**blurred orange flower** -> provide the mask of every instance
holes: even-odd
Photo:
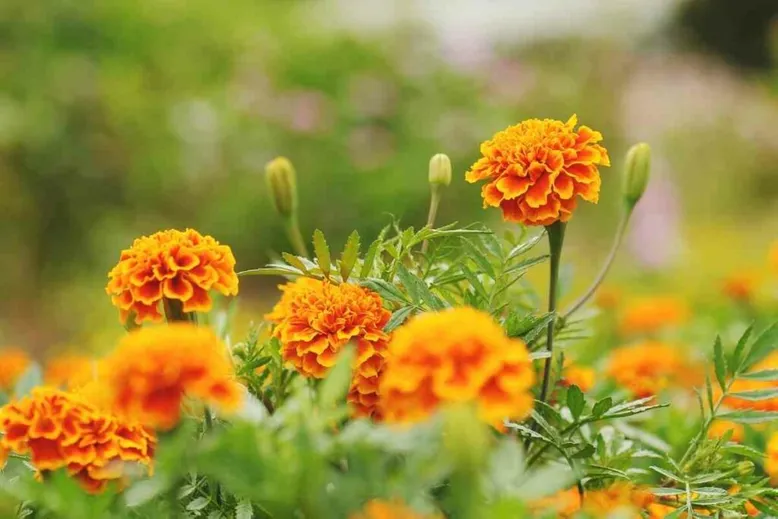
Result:
[[[31,363],[31,359],[24,350],[17,348],[5,348],[0,350],[0,391],[6,392],[11,391],[21,375],[23,375]]]
[[[96,365],[96,360],[87,356],[75,354],[65,354],[49,359],[46,363],[44,373],[44,382],[48,385],[61,388],[72,389],[83,385],[87,383],[95,377]]]
[[[646,490],[627,483],[619,482],[605,488],[589,490],[585,493],[582,504],[577,488],[573,488],[561,491],[551,496],[532,502],[530,508],[536,512],[555,511],[556,517],[565,518],[574,517],[580,511],[591,517],[605,517],[614,512],[618,511],[629,512],[624,517],[642,518],[640,511],[645,510],[652,505],[654,498],[652,494]]]
[[[350,342],[357,347],[353,378],[348,398],[358,416],[371,416],[375,414],[378,400],[378,381],[384,365],[388,336],[383,330],[392,313],[383,308],[383,303],[379,295],[365,288],[346,283],[336,285],[328,282],[307,278],[301,278],[279,287],[283,293],[281,299],[265,318],[276,324],[272,334],[281,342],[283,359],[293,365],[297,371],[306,376],[322,378],[337,361],[338,354]]]
[[[770,478],[772,484],[774,485],[778,484],[778,433],[773,433],[770,437],[767,443],[765,455],[766,456],[764,468],[765,471]]]
[[[191,229],[185,231],[173,230],[163,231],[136,239],[130,248],[122,251],[119,263],[108,273],[109,281],[105,290],[112,298],[113,304],[120,309],[120,318],[124,323],[132,313],[137,324],[147,320],[154,322],[163,319],[158,305],[164,300],[180,302],[183,312],[208,312],[213,305],[208,291],[212,289],[224,295],[236,295],[238,291],[238,279],[234,269],[235,259],[230,248],[209,236],[204,236]]]
[[[725,278],[722,284],[722,290],[723,294],[732,300],[746,302],[752,299],[758,286],[758,278],[754,273],[746,272],[738,272],[732,274]]]
[[[152,427],[165,430],[174,427],[180,419],[181,406],[184,396],[190,396],[218,406],[225,411],[234,411],[242,402],[243,390],[235,380],[233,368],[225,346],[211,330],[185,323],[174,323],[166,326],[143,328],[125,335],[113,353],[104,361],[105,385],[111,394],[111,407],[120,413]]]
[[[641,343],[616,349],[611,355],[607,369],[608,375],[637,398],[643,398],[656,395],[665,389],[676,386],[690,387],[699,382],[700,373],[697,367],[693,366],[677,347],[657,341],[647,341]]]
[[[778,398],[774,398],[761,400],[750,400],[727,396],[723,402],[724,406],[731,408],[742,409],[750,409],[762,411],[774,411],[778,410]],[[730,393],[744,392],[778,388],[778,381],[766,381],[738,379],[733,382]],[[752,367],[750,371],[755,372],[766,370],[774,370],[778,369],[778,352],[773,352]],[[715,387],[715,392],[718,397],[720,390]]]
[[[620,327],[623,332],[629,334],[651,333],[665,327],[680,325],[687,321],[690,313],[687,304],[679,298],[671,296],[656,296],[636,299],[628,303],[621,319]]]
[[[482,156],[466,174],[466,180],[471,183],[483,180],[488,182],[481,188],[485,207],[500,207],[505,220],[530,225],[549,225],[557,220],[567,221],[571,218],[578,197],[597,204],[601,182],[598,166],[610,166],[610,161],[606,149],[597,143],[602,140],[602,134],[583,125],[575,130],[577,118],[574,114],[568,121],[530,119],[496,133],[491,139],[482,143],[480,149]]]
[[[487,314],[469,307],[460,307],[438,312],[433,312],[419,315],[397,330],[389,345],[388,360],[380,385],[380,404],[386,420],[392,422],[415,422],[423,420],[435,412],[440,405],[451,403],[476,403],[479,415],[485,422],[499,426],[504,418],[525,419],[532,410],[533,398],[530,390],[535,378],[526,345],[520,340],[508,338],[500,326]]]
[[[581,391],[586,392],[590,391],[594,385],[596,376],[594,369],[586,366],[582,366],[566,361],[561,374],[560,384],[564,387],[568,387],[572,385],[578,386]]]
[[[350,519],[437,519],[441,517],[437,514],[431,515],[422,514],[415,511],[399,501],[388,501],[375,499],[368,502],[360,512],[350,516]]]
[[[141,464],[149,472],[157,440],[152,432],[139,424],[125,420],[104,411],[82,396],[49,388],[35,388],[30,395],[0,408],[0,430],[4,433],[0,440],[0,450],[11,451],[21,455],[30,455],[30,463],[41,473],[65,468],[88,491],[94,493],[100,492],[112,481],[121,483],[128,473],[129,464]]]
[[[770,247],[768,254],[768,262],[772,270],[776,273],[778,273],[778,240],[775,240]]]
[[[614,287],[609,287],[600,287],[595,294],[594,299],[595,304],[601,309],[608,310],[616,308],[622,298],[622,292],[618,289]]]
[[[745,430],[743,425],[738,423],[724,420],[715,420],[711,425],[708,432],[708,437],[713,439],[723,437],[728,431],[732,431],[731,441],[739,443],[742,442],[745,434]]]

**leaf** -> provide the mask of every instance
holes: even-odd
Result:
[[[743,368],[747,369],[764,358],[770,353],[778,348],[778,321],[763,331],[757,339],[753,343],[743,363]]]
[[[471,242],[462,238],[462,242],[467,253],[467,257],[476,263],[482,272],[488,275],[492,279],[496,278],[493,267],[487,258],[483,255],[482,251],[478,250]]]
[[[683,478],[668,471],[659,467],[651,465],[653,466],[648,467],[661,475],[662,475],[677,482],[683,483],[685,482]]]
[[[461,270],[476,293],[482,300],[487,301],[488,299],[488,295],[484,287],[478,279],[476,275],[464,264],[461,265]]]
[[[207,507],[210,501],[207,497],[198,497],[190,502],[186,507],[186,510],[191,511],[199,511]]]
[[[384,300],[392,301],[406,305],[412,302],[399,290],[399,289],[387,281],[377,278],[369,278],[362,281],[361,285],[378,293]]]
[[[613,407],[613,401],[611,397],[606,397],[595,404],[592,410],[592,416],[596,418],[600,417],[606,412]]]
[[[238,276],[270,275],[277,276],[300,276],[304,273],[287,265],[274,264],[270,264],[264,267],[238,272]]]
[[[740,372],[742,367],[741,364],[742,354],[753,330],[753,323],[746,328],[746,329],[741,336],[732,355],[732,360],[729,366],[733,375]]]
[[[685,495],[685,490],[674,488],[662,488],[658,487],[650,489],[650,491],[653,495],[661,497],[672,496]]]
[[[360,246],[360,238],[357,231],[353,231],[348,238],[340,259],[340,270],[341,276],[344,282],[347,281],[353,269],[359,254]]]
[[[29,394],[33,388],[42,384],[43,380],[42,372],[40,366],[36,363],[32,363],[19,378],[14,387],[13,393],[16,398],[20,398]]]
[[[324,235],[320,229],[315,229],[313,236],[314,251],[319,265],[325,277],[329,278],[331,267],[331,258],[329,249]]]
[[[532,266],[539,264],[543,262],[550,257],[548,254],[545,254],[540,256],[534,257],[523,261],[517,264],[512,266],[504,271],[502,275],[507,275],[528,270]]]
[[[720,336],[717,335],[714,344],[714,363],[716,379],[722,391],[726,392],[726,375],[727,371],[726,362],[724,356],[722,344]]]
[[[553,441],[545,436],[534,430],[521,424],[507,421],[504,425],[509,428],[517,431],[523,436],[531,438],[540,440],[553,445]]]
[[[511,250],[507,257],[508,262],[519,256],[533,247],[545,236],[545,232],[541,232],[541,233],[518,245]]]
[[[404,265],[398,263],[398,276],[408,292],[413,302],[418,305],[423,302],[432,309],[438,310],[443,308],[442,303],[432,294],[424,281],[410,272]]]
[[[238,502],[235,509],[235,519],[252,519],[254,514],[253,511],[253,507],[250,501],[243,500]]]
[[[722,450],[730,452],[744,456],[760,462],[764,459],[765,455],[763,452],[748,446],[734,443],[730,443],[721,447]]]
[[[404,323],[413,312],[416,308],[413,306],[405,306],[393,312],[392,316],[390,318],[384,328],[384,331],[388,333],[392,331]]]
[[[583,393],[577,385],[572,385],[568,388],[567,395],[567,405],[574,419],[577,421],[581,415],[585,406],[585,398]]]
[[[359,276],[361,278],[365,278],[369,276],[372,270],[376,257],[379,248],[383,241],[383,238],[378,238],[370,245],[363,261]]]
[[[325,379],[319,387],[318,396],[318,400],[321,406],[325,408],[330,408],[336,406],[338,402],[344,400],[349,388],[350,383],[352,376],[352,362],[356,355],[356,347],[350,342],[340,353],[334,367],[330,371]]]
[[[737,411],[725,413],[718,416],[717,418],[721,420],[727,420],[744,424],[752,424],[763,423],[778,420],[778,412],[774,411],[767,412],[763,412],[751,410],[746,410],[742,411]]]
[[[729,396],[749,401],[759,401],[772,399],[778,397],[778,388],[769,388],[771,389],[754,390],[730,393]]]
[[[549,424],[547,420],[536,410],[533,410],[531,414],[533,419],[549,436],[553,441],[557,443],[561,443],[561,439],[557,430]]]
[[[587,444],[581,449],[575,453],[571,455],[571,459],[581,459],[590,458],[595,452],[595,448],[592,444]]]
[[[750,373],[746,373],[742,374],[737,377],[739,379],[751,380],[764,381],[778,381],[778,369],[769,369],[767,370],[762,370]]]
[[[286,252],[282,253],[282,257],[288,264],[304,273],[308,273],[308,270],[304,263],[298,257]]]

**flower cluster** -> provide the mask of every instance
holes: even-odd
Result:
[[[348,343],[354,343],[356,350],[353,378],[348,398],[358,416],[374,416],[378,399],[378,382],[383,367],[389,337],[383,330],[391,315],[384,307],[379,295],[365,288],[345,283],[337,285],[329,282],[306,278],[280,286],[283,296],[266,319],[276,324],[272,334],[281,342],[283,359],[293,365],[296,370],[306,376],[318,378],[324,377],[337,360],[338,355]]]
[[[637,398],[642,398],[659,394],[664,390],[679,385],[692,386],[697,382],[699,373],[677,347],[657,341],[648,341],[628,346],[619,348],[612,353],[607,370],[608,375]]]
[[[583,502],[577,488],[572,488],[561,491],[551,496],[531,502],[531,509],[541,513],[552,510],[556,513],[556,517],[565,518],[575,517],[580,512],[584,512],[589,517],[605,517],[615,512],[628,512],[628,515],[619,515],[619,517],[633,517],[637,519],[643,517],[639,511],[650,511],[654,504],[654,499],[651,493],[643,489],[627,483],[617,483],[605,488],[586,491]],[[650,517],[665,517],[651,514]]]
[[[71,393],[49,388],[35,388],[31,395],[0,408],[0,451],[13,452],[22,455],[30,454],[30,461],[43,477],[49,471],[65,469],[89,492],[100,492],[112,481],[120,483],[128,472],[128,464],[140,464],[150,470],[156,439],[151,431],[137,423],[125,420],[105,411],[82,395]]]
[[[136,323],[161,320],[160,304],[163,300],[174,301],[182,306],[182,312],[208,312],[213,305],[208,291],[212,289],[224,295],[236,295],[238,291],[238,279],[234,269],[236,263],[231,249],[209,236],[204,236],[191,228],[185,231],[169,230],[136,239],[130,249],[122,251],[119,262],[110,272],[106,292],[111,295],[114,305],[119,308],[122,323],[133,314]]]
[[[397,501],[388,501],[375,499],[368,502],[359,513],[351,515],[349,519],[437,519],[439,515],[427,515],[419,513],[410,508],[401,502]]]
[[[488,182],[481,188],[485,207],[500,207],[505,220],[530,225],[549,225],[557,220],[566,221],[570,219],[577,203],[577,197],[595,204],[598,200],[601,181],[598,167],[611,165],[606,149],[597,143],[603,139],[601,134],[585,126],[575,129],[577,118],[574,114],[567,122],[547,119],[530,119],[496,133],[491,139],[481,144],[481,157],[466,174],[466,180],[472,183],[483,180]]]
[[[423,314],[413,318],[396,332],[389,346],[388,361],[380,384],[381,406],[385,420],[392,422],[414,422],[422,420],[434,413],[440,405],[448,403],[475,403],[481,418],[488,423],[499,425],[504,418],[523,419],[532,411],[533,399],[530,389],[534,381],[534,374],[526,347],[522,341],[508,338],[500,326],[487,314],[468,307],[461,307],[439,312]]]
[[[123,415],[129,416],[148,426],[165,430],[174,427],[180,419],[181,406],[184,396],[190,396],[218,406],[225,411],[235,410],[240,404],[243,394],[241,386],[235,381],[233,369],[226,347],[211,330],[184,323],[175,323],[167,326],[143,328],[126,335],[111,356],[106,359],[104,367],[106,385],[111,394],[111,407]]]
[[[642,334],[653,333],[663,328],[683,324],[689,317],[688,305],[681,299],[671,296],[655,296],[636,299],[628,302],[621,318],[620,327],[622,332],[626,334]]]
[[[24,350],[16,348],[5,348],[0,351],[0,391],[7,392],[12,390],[18,379],[27,369],[31,362],[29,357]]]

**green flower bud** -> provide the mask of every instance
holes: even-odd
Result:
[[[429,168],[429,183],[434,186],[446,186],[450,185],[452,177],[452,168],[450,159],[446,154],[440,153],[435,155],[430,159]]]
[[[738,475],[743,476],[747,476],[753,474],[755,467],[754,463],[750,461],[742,461],[736,464],[736,471]]]
[[[275,209],[283,217],[288,218],[295,214],[298,206],[296,176],[295,170],[291,162],[286,157],[277,157],[268,163],[265,168],[266,178],[267,183]]]
[[[640,143],[631,147],[627,154],[624,172],[623,192],[625,201],[629,207],[634,207],[643,195],[649,180],[650,168],[650,147],[645,143]]]

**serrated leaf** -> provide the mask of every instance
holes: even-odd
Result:
[[[550,257],[548,254],[546,254],[539,256],[535,257],[524,260],[517,264],[512,266],[504,271],[502,275],[508,275],[516,273],[525,271],[534,266],[543,262]]]
[[[356,355],[356,347],[353,343],[349,343],[339,354],[336,363],[319,387],[318,394],[318,399],[321,406],[325,408],[330,408],[335,406],[339,402],[345,399],[346,394],[347,394],[352,376],[352,362]]]
[[[729,396],[735,398],[751,401],[756,401],[769,400],[778,397],[778,388],[769,388],[771,389],[754,390],[739,392],[730,393]]]
[[[686,494],[685,490],[674,488],[665,488],[658,487],[650,489],[650,492],[656,496],[663,497],[672,496],[685,495]]]
[[[732,360],[729,367],[733,376],[743,370],[741,364],[742,359],[742,355],[753,330],[753,324],[750,324],[740,337],[732,354]]]
[[[384,328],[384,331],[388,333],[392,331],[404,323],[413,312],[415,308],[412,306],[406,306],[394,311]]]
[[[552,426],[548,422],[542,415],[535,410],[533,410],[531,414],[533,419],[548,435],[554,442],[559,443],[561,439],[557,430]]]
[[[482,273],[487,274],[491,279],[495,279],[495,273],[492,265],[479,249],[474,246],[471,242],[463,238],[462,241],[464,248],[467,253],[467,257],[477,264]]]
[[[545,232],[543,232],[516,246],[508,253],[507,260],[510,261],[514,259],[529,250],[533,247],[545,236]]]
[[[349,236],[340,258],[340,270],[341,276],[344,282],[347,281],[353,269],[359,254],[360,244],[360,238],[357,231],[353,231]]]
[[[331,260],[330,251],[322,230],[316,229],[313,235],[313,240],[314,250],[319,267],[326,278],[329,278],[331,267]]]
[[[717,336],[714,343],[714,364],[716,379],[722,391],[726,391],[726,375],[727,371],[726,362],[723,351],[723,348],[720,336]]]
[[[474,290],[477,295],[484,301],[488,301],[488,295],[484,287],[475,274],[466,265],[462,264],[460,267],[462,272]]]
[[[571,385],[568,389],[566,403],[574,419],[577,421],[581,415],[585,406],[585,398],[583,393],[577,385]]]
[[[686,483],[682,477],[672,473],[660,467],[654,466],[653,465],[648,468],[668,478],[681,483]]]
[[[774,350],[778,349],[778,323],[774,323],[765,329],[753,343],[743,363],[743,368],[746,369],[763,359]]]
[[[297,269],[303,273],[308,273],[308,270],[305,264],[302,262],[300,258],[289,253],[283,251],[282,257],[289,265]]]
[[[263,275],[267,276],[271,275],[276,276],[300,276],[304,274],[299,270],[286,265],[270,264],[264,267],[238,272],[237,276],[246,276]]]
[[[744,424],[752,424],[763,423],[778,420],[778,412],[775,411],[765,412],[750,410],[745,410],[743,411],[737,411],[725,413],[718,416],[717,418],[721,420],[727,420]]]
[[[235,510],[235,519],[253,519],[254,514],[253,511],[253,507],[250,501],[241,501],[237,503]]]
[[[762,370],[750,373],[746,373],[742,374],[737,377],[739,379],[761,381],[778,381],[778,369],[768,369],[766,370]]]
[[[517,431],[523,436],[531,438],[540,440],[550,444],[554,442],[550,439],[538,432],[533,430],[530,428],[518,423],[507,421],[504,425],[509,428]]]
[[[186,510],[194,512],[199,511],[207,507],[210,501],[207,497],[198,497],[193,500],[186,506]]]
[[[383,242],[383,238],[378,238],[370,245],[363,261],[359,276],[361,278],[365,278],[369,276],[372,270],[377,254],[379,248]]]
[[[765,455],[763,452],[748,446],[734,443],[730,443],[720,447],[725,451],[744,456],[760,462],[764,459]]]
[[[432,294],[424,281],[411,273],[404,265],[399,264],[397,271],[398,276],[401,282],[406,289],[413,302],[417,305],[424,303],[432,309],[441,309],[442,306],[435,296]]]
[[[387,281],[377,278],[369,278],[362,280],[361,285],[372,290],[380,295],[385,300],[396,302],[406,305],[412,302],[396,287]]]
[[[575,453],[571,455],[571,459],[583,459],[590,458],[595,452],[595,448],[592,444],[587,444],[581,449]]]
[[[601,416],[613,407],[613,401],[611,397],[607,397],[597,402],[593,407],[592,412],[592,417],[598,418]]]

